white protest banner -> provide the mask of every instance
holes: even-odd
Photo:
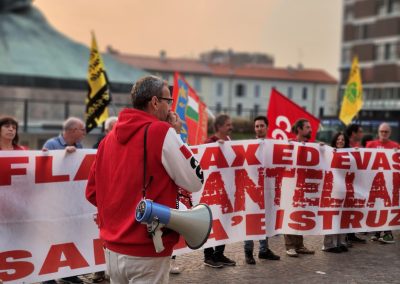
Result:
[[[400,188],[400,151],[379,149],[342,149],[337,151],[327,146],[270,140],[248,140],[209,144],[192,147],[205,173],[205,183],[202,191],[193,194],[193,203],[208,203],[213,211],[213,228],[206,247],[249,239],[261,239],[268,235],[286,233],[308,235],[380,230],[395,230],[400,228],[399,192]],[[9,283],[34,282],[87,273],[104,269],[104,258],[101,241],[97,239],[98,229],[93,221],[96,208],[86,201],[84,192],[90,166],[95,156],[95,150],[81,150],[68,155],[62,150],[45,153],[40,151],[0,151],[0,279]],[[180,254],[190,251],[181,241],[173,253]]]

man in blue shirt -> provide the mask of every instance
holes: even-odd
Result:
[[[85,123],[80,119],[75,117],[71,117],[64,121],[62,133],[59,136],[51,138],[44,143],[42,150],[45,151],[52,150],[65,149],[67,153],[72,153],[79,149],[84,148],[80,142],[86,134]],[[75,276],[67,277],[61,279],[65,283],[84,283],[79,277]],[[41,282],[44,284],[56,284],[57,282],[53,280]]]
[[[84,148],[80,142],[84,137],[86,133],[84,122],[80,119],[75,117],[69,117],[63,124],[63,131],[59,136],[51,138],[45,142],[43,146],[43,150],[50,150],[65,149],[69,153],[75,152],[77,148],[78,149]]]

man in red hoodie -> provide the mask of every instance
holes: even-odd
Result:
[[[133,109],[125,109],[120,113],[117,123],[112,130],[104,139],[100,145],[90,173],[86,190],[86,198],[99,209],[97,219],[100,230],[100,237],[104,241],[107,269],[110,275],[111,283],[168,283],[169,278],[170,258],[174,245],[178,242],[179,234],[168,229],[163,231],[162,240],[165,248],[161,253],[156,253],[152,238],[148,234],[146,225],[138,223],[135,219],[135,210],[138,203],[144,198],[175,209],[178,186],[192,192],[200,190],[203,182],[203,173],[188,147],[182,141],[176,130],[180,130],[181,124],[177,115],[170,111],[172,100],[167,83],[155,76],[147,76],[137,81],[132,88],[131,94]]]

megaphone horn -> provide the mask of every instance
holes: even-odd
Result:
[[[212,227],[212,213],[208,205],[204,204],[199,204],[188,210],[182,211],[170,208],[166,206],[153,202],[150,200],[142,200],[138,205],[136,209],[136,221],[143,223],[150,224],[156,221],[177,232],[184,238],[189,248],[194,249],[200,248],[207,240]]]

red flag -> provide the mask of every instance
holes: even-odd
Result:
[[[183,123],[181,134],[182,139],[190,145],[196,145],[201,144],[207,139],[207,128],[208,120],[206,106],[199,98],[196,92],[177,71],[174,76],[174,82],[173,95],[174,102],[172,108],[179,116]]]
[[[267,137],[275,139],[287,140],[296,138],[295,134],[291,133],[291,127],[298,119],[302,118],[306,119],[310,122],[312,130],[312,136],[310,141],[315,141],[320,122],[320,120],[308,112],[274,89],[272,89],[267,113],[267,117],[269,122]]]

